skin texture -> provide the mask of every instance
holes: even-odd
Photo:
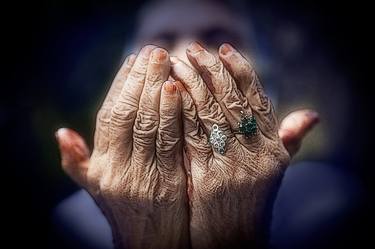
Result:
[[[318,120],[317,114],[309,110],[302,110],[291,114],[284,119],[279,127],[271,102],[265,94],[251,65],[235,50],[228,44],[221,45],[218,58],[204,49],[196,42],[188,47],[187,56],[194,69],[175,57],[169,58],[167,51],[153,46],[145,46],[138,55],[130,55],[117,75],[97,117],[94,148],[91,157],[85,141],[74,130],[60,129],[56,135],[60,147],[63,168],[73,179],[90,193],[101,208],[111,225],[116,246],[130,248],[188,248],[190,243],[193,248],[233,248],[248,245],[261,244],[265,235],[263,227],[268,224],[264,219],[272,202],[272,196],[280,181],[291,156],[297,151],[305,134]],[[241,110],[254,115],[258,123],[258,133],[248,139],[235,133]],[[207,139],[215,122],[228,137],[225,154],[221,155],[213,151]],[[171,74],[178,82],[167,81]]]
[[[177,88],[173,82],[167,81],[170,69],[169,57],[167,51],[153,46],[145,46],[137,57],[130,56],[118,73],[97,117],[94,150],[89,160],[87,147],[81,138],[75,132],[65,129],[58,130],[57,136],[62,154],[62,164],[64,169],[70,176],[90,193],[102,210],[111,225],[115,244],[119,248],[187,248],[189,243],[188,230],[188,210],[186,190],[186,178],[183,167],[182,141],[181,98]]]
[[[270,99],[265,95],[259,80],[252,67],[235,49],[228,44],[223,44],[220,49],[220,60],[197,43],[192,43],[187,50],[187,56],[195,70],[177,58],[172,58],[172,76],[181,82],[186,90],[187,94],[183,93],[183,108],[187,161],[191,163],[188,168],[191,181],[189,188],[190,207],[191,211],[190,229],[192,248],[241,248],[246,245],[262,245],[266,236],[264,226],[269,225],[264,220],[267,215],[268,206],[273,203],[272,197],[290,160],[290,155],[285,148],[278,134],[279,125]],[[258,122],[258,133],[249,138],[235,132],[238,128],[241,110],[248,114],[253,114]],[[208,141],[211,128],[214,124],[218,125],[227,137],[225,155],[220,154],[213,150]],[[246,85],[246,97],[236,85]]]

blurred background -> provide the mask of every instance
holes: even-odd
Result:
[[[125,55],[138,49],[141,44],[152,42],[179,53],[179,46],[185,47],[194,33],[183,25],[192,26],[188,18],[205,21],[204,15],[215,24],[222,19],[225,24],[232,25],[233,32],[222,32],[224,25],[194,36],[216,49],[220,42],[231,41],[254,60],[265,88],[273,100],[280,119],[289,112],[301,108],[313,108],[321,114],[321,123],[307,138],[302,149],[296,157],[275,205],[276,211],[271,236],[277,248],[344,248],[364,246],[370,238],[369,225],[373,224],[372,194],[374,173],[370,156],[372,128],[371,123],[373,112],[367,95],[370,91],[368,84],[374,80],[365,77],[368,55],[370,17],[365,6],[358,2],[350,4],[318,1],[214,1],[203,8],[201,15],[192,9],[185,9],[174,1],[167,3],[140,1],[133,3],[122,1],[67,1],[53,0],[27,4],[18,2],[4,9],[8,15],[2,15],[4,76],[1,85],[0,125],[3,136],[1,149],[3,162],[2,214],[6,221],[3,228],[7,229],[6,238],[14,245],[42,248],[72,248],[68,230],[66,236],[54,221],[55,207],[79,189],[61,170],[54,132],[61,127],[70,127],[82,134],[92,147],[95,115]],[[185,23],[178,27],[179,33],[175,33],[171,20],[185,11]],[[190,33],[180,41],[180,33]],[[154,32],[169,25],[163,32]]]

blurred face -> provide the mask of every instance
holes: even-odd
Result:
[[[180,2],[168,1],[168,3],[163,2],[158,5],[154,5],[140,16],[140,21],[135,41],[136,48],[138,49],[144,45],[149,44],[154,44],[162,47],[168,50],[172,56],[177,56],[187,62],[185,51],[190,42],[195,41],[199,41],[211,51],[217,51],[218,47],[224,42],[230,42],[245,53],[250,45],[250,29],[247,24],[232,12],[224,7],[217,4],[194,1],[186,1]]]

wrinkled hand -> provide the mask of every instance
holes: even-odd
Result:
[[[191,68],[179,59],[172,57],[172,76],[183,84],[181,88],[183,108],[183,118],[187,160],[191,164],[188,168],[190,177],[189,192],[191,215],[190,228],[192,248],[236,248],[245,245],[258,245],[263,242],[260,238],[265,236],[263,228],[267,223],[264,219],[267,215],[267,209],[272,201],[272,196],[289,162],[290,154],[295,153],[305,132],[318,120],[316,114],[307,115],[303,112],[296,113],[286,119],[280,129],[270,100],[264,93],[257,76],[249,63],[235,50],[228,44],[222,45],[219,52],[220,60],[197,43],[192,43],[187,50],[188,59],[195,69]],[[241,111],[255,116],[258,124],[258,129],[256,134],[247,139],[244,135],[234,133],[238,128],[238,123],[241,117]],[[225,155],[215,152],[208,141],[209,133],[216,123],[227,137]],[[280,138],[279,133],[285,141],[285,146]],[[291,118],[298,122],[290,122]]]
[[[163,84],[169,73],[168,59],[161,58],[165,51],[149,46],[143,49],[138,57],[130,55],[117,75],[98,115],[94,149],[90,159],[89,151],[83,139],[74,131],[62,128],[57,134],[61,151],[63,168],[74,180],[89,191],[105,214],[111,225],[117,245],[132,248],[182,248],[188,246],[188,223],[186,201],[186,178],[182,170],[181,136],[185,136],[187,157],[186,164],[190,175],[188,185],[191,202],[192,220],[191,225],[193,246],[200,249],[214,242],[223,246],[238,238],[242,241],[254,240],[255,222],[264,210],[264,203],[268,196],[267,192],[273,182],[277,182],[288,158],[275,133],[276,124],[270,133],[272,138],[265,137],[267,130],[260,132],[249,141],[243,141],[242,137],[231,138],[229,154],[237,146],[242,148],[225,160],[212,153],[211,148],[207,143],[207,125],[218,118],[226,129],[237,122],[238,114],[232,111],[224,115],[220,108],[207,91],[201,78],[185,65],[178,63],[181,71],[173,70],[177,79],[179,74],[189,92],[177,81],[178,90],[172,82]],[[267,116],[275,122],[274,114],[270,115],[266,108],[262,112],[261,97],[266,100],[264,107],[272,107],[261,90],[257,77],[249,64],[236,51],[220,58],[228,72],[222,71],[231,83],[236,82],[240,99],[246,101],[240,92],[244,93],[249,102],[248,107],[257,117],[260,128],[267,125]],[[307,110],[293,113],[284,119],[278,131],[280,137],[289,153],[294,154],[298,149],[305,134],[317,122],[317,115]],[[215,77],[210,76],[210,71],[192,60],[193,64],[198,68],[208,86],[213,90]],[[202,127],[198,118],[215,109],[218,116],[209,117]],[[183,105],[184,134],[181,134],[181,122],[178,111]],[[237,158],[233,158],[237,154],[245,159],[236,170]],[[157,59],[158,63],[150,63],[149,58],[152,50]],[[254,159],[244,158],[249,154],[259,156]],[[194,101],[198,104],[198,117],[197,119]],[[228,194],[241,190],[230,199]],[[191,174],[195,175],[192,187]],[[189,82],[193,82],[193,88],[189,88]],[[213,91],[216,98],[220,92]],[[234,164],[226,168],[227,163]],[[272,166],[272,162],[280,164]],[[263,186],[266,191],[259,190]],[[262,153],[257,152],[263,148]],[[225,68],[218,64],[219,68]]]
[[[168,81],[170,69],[170,63],[167,51],[153,46],[145,46],[137,57],[133,55],[129,56],[117,75],[107,96],[97,116],[94,150],[90,158],[86,144],[78,134],[68,129],[61,129],[57,132],[57,136],[62,156],[62,164],[65,171],[79,184],[91,194],[104,213],[111,226],[116,246],[123,248],[187,248],[189,242],[188,231],[189,227],[188,214],[188,205],[186,191],[186,178],[183,167],[181,105],[181,97],[175,83]]]

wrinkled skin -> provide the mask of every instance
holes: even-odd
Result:
[[[183,167],[182,147],[181,98],[174,83],[167,81],[170,69],[169,57],[167,51],[153,46],[144,47],[138,56],[130,56],[116,77],[105,101],[98,114],[95,136],[95,147],[90,159],[85,164],[78,167],[68,158],[74,158],[74,155],[69,156],[70,145],[64,142],[64,136],[74,136],[81,144],[76,147],[76,154],[82,154],[81,159],[89,152],[81,153],[82,143],[78,135],[68,130],[59,130],[58,135],[63,156],[63,167],[69,174],[91,194],[106,216],[112,228],[115,244],[120,248],[187,248],[189,243],[188,232],[188,211],[186,189],[186,178]],[[75,171],[80,167],[80,172]]]
[[[172,58],[172,76],[182,82],[192,100],[183,112],[187,155],[190,163],[191,179],[190,201],[191,215],[191,238],[193,248],[233,248],[248,244],[253,244],[260,233],[259,229],[266,206],[266,202],[271,192],[273,185],[279,182],[285,169],[289,162],[289,155],[278,135],[278,124],[271,102],[265,94],[254,71],[248,62],[228,44],[222,45],[220,49],[220,59],[211,54],[197,43],[193,43],[188,47],[187,56],[197,72],[176,58]],[[248,138],[243,135],[232,132],[238,130],[241,110],[248,114],[252,113],[257,117],[259,129],[256,134]],[[218,125],[227,137],[225,154],[216,153],[208,142],[208,137],[214,124]],[[245,97],[237,87],[236,80],[240,86],[248,83],[248,98]]]
[[[318,120],[317,114],[308,110],[296,112],[285,118],[279,127],[271,102],[266,96],[252,67],[237,51],[227,44],[221,46],[218,57],[208,52],[196,42],[188,47],[187,54],[193,68],[175,57],[169,58],[167,51],[150,45],[143,48],[138,56],[130,56],[116,77],[100,111],[97,120],[94,150],[90,158],[86,144],[78,134],[68,129],[62,129],[57,132],[64,170],[78,183],[88,190],[103,211],[110,223],[117,246],[129,248],[188,248],[190,243],[193,248],[233,248],[244,244],[254,245],[262,232],[263,218],[275,187],[279,183],[291,156],[297,151],[305,134]],[[241,110],[254,115],[258,124],[258,133],[249,138],[235,133]],[[224,156],[214,151],[208,141],[211,128],[215,122],[228,137]],[[178,81],[166,81],[170,75]]]

